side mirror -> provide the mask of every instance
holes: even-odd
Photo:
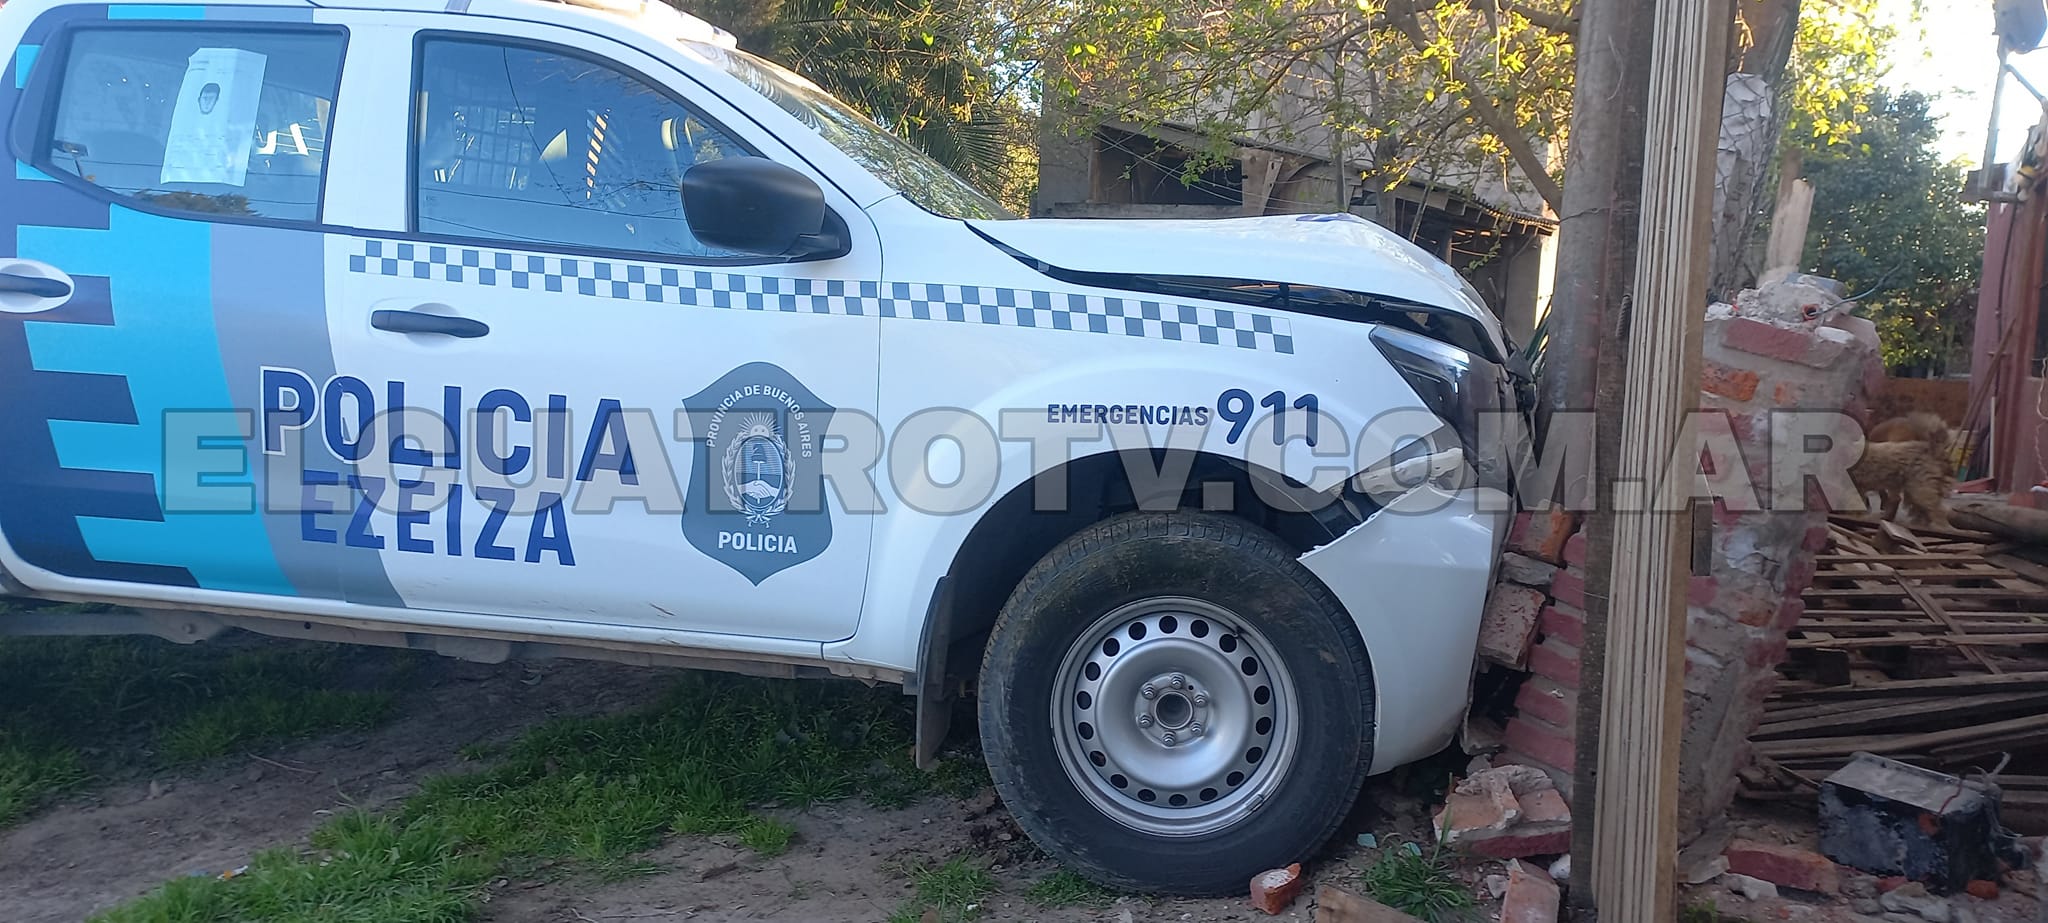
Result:
[[[845,253],[844,235],[831,233],[826,227],[828,213],[821,188],[804,174],[768,159],[750,156],[725,158],[695,164],[681,178],[681,196],[688,225],[696,238],[708,245],[754,255],[793,258]]]

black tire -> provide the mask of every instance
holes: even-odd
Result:
[[[1098,523],[1067,539],[1034,566],[1009,598],[992,632],[979,682],[980,727],[984,752],[997,789],[1022,828],[1040,846],[1097,883],[1127,890],[1192,896],[1243,893],[1254,874],[1307,857],[1332,835],[1354,802],[1369,766],[1374,728],[1374,695],[1367,652],[1348,614],[1323,584],[1275,536],[1241,520],[1204,512],[1128,513]],[[1178,835],[1138,829],[1090,800],[1109,794],[1097,784],[1089,795],[1062,756],[1061,721],[1070,719],[1053,700],[1070,656],[1093,657],[1096,648],[1074,650],[1108,615],[1161,598],[1196,600],[1220,608],[1258,635],[1292,680],[1291,757],[1262,780],[1266,797],[1240,799],[1247,813],[1221,828]],[[1103,686],[1105,700],[1094,714],[1109,722],[1121,714]],[[1157,735],[1163,715],[1140,733]],[[1135,701],[1140,712],[1155,705]]]

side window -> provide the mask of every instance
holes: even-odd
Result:
[[[686,224],[680,194],[680,177],[696,163],[752,153],[660,90],[608,66],[561,52],[469,41],[428,40],[423,47],[416,115],[416,227],[420,232],[683,256],[714,257],[730,254],[697,241]]]
[[[346,40],[339,32],[280,32],[146,27],[78,30],[69,44],[43,164],[120,195],[163,208],[211,214],[303,221],[319,219],[325,151]]]

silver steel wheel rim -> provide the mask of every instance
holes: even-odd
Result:
[[[1229,828],[1259,810],[1286,776],[1297,749],[1296,697],[1292,678],[1264,636],[1223,607],[1186,597],[1155,597],[1127,604],[1101,617],[1077,638],[1062,662],[1050,704],[1058,753],[1071,782],[1094,807],[1128,828],[1161,836],[1198,836]]]

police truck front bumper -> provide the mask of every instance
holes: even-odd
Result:
[[[1299,560],[1329,588],[1350,613],[1365,644],[1374,674],[1376,728],[1371,773],[1380,773],[1435,753],[1452,740],[1468,708],[1480,620],[1513,509],[1507,494],[1490,487],[1443,488],[1427,483],[1403,494],[1336,539],[1303,555]]]

